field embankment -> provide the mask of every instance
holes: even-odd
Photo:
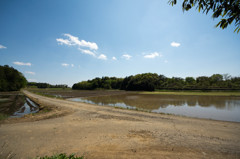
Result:
[[[55,108],[59,108],[59,112],[67,110],[73,113],[56,118],[31,122],[25,122],[10,124],[0,124],[0,141],[1,145],[0,158],[3,158],[9,155],[15,158],[31,158],[37,156],[50,155],[60,153],[75,153],[79,156],[83,154],[88,158],[175,158],[240,158],[240,123],[228,122],[189,118],[170,115],[156,114],[111,108],[112,107],[97,106],[58,99],[50,98],[34,94],[27,91],[23,91],[27,96],[40,105]]]
[[[153,91],[151,92],[140,92],[140,94],[151,94],[155,95],[153,94],[164,95],[182,95],[199,96],[237,96],[239,97],[240,95],[240,91]]]

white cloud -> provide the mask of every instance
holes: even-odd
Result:
[[[37,82],[37,80],[35,79],[27,79],[27,81],[32,82]]]
[[[85,50],[85,49],[78,48],[82,53],[94,56],[96,56],[95,53],[89,50]]]
[[[88,48],[92,50],[98,50],[98,47],[96,43],[92,42],[88,42],[84,40],[79,40],[79,38],[74,36],[70,34],[62,34],[68,38],[68,39],[59,38],[55,40],[61,45],[63,45],[64,44],[70,46],[74,46],[76,45],[80,47],[84,47]]]
[[[112,57],[112,60],[117,60],[117,58],[116,57]]]
[[[64,67],[70,67],[68,66],[74,67],[74,64],[62,63],[61,65]]]
[[[66,63],[62,63],[61,65],[65,67],[68,67],[70,65]]]
[[[70,41],[66,39],[63,39],[59,38],[55,40],[57,41],[59,45],[63,45],[63,44],[67,45],[71,45]]]
[[[171,45],[173,47],[178,47],[182,44],[176,42],[172,42]]]
[[[153,53],[148,54],[143,57],[146,58],[152,59],[157,57],[161,57],[162,55],[161,54],[157,52],[153,52]]]
[[[18,62],[13,62],[13,64],[21,66],[31,66],[31,63]]]
[[[35,75],[36,73],[35,72],[27,71],[24,72],[28,74]]]
[[[5,49],[8,48],[2,45],[0,45],[0,49]]]
[[[131,60],[129,59],[133,56],[126,54],[125,54],[121,56],[123,57],[121,58],[125,58],[127,60]]]
[[[107,56],[103,54],[100,54],[98,58],[99,59],[103,60],[107,60]]]

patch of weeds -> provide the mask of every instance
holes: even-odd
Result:
[[[84,159],[84,156],[78,157],[74,155],[76,154],[72,154],[68,156],[64,153],[59,154],[51,156],[39,157],[33,158],[36,159]]]
[[[9,116],[5,114],[1,113],[0,114],[0,120],[3,120],[8,118]]]
[[[33,113],[30,115],[35,116],[41,114],[47,113],[51,111],[52,109],[48,107],[42,107],[44,108],[40,108],[40,109],[37,113]]]
[[[39,112],[45,113],[50,112],[52,109],[46,107],[44,108]]]
[[[33,93],[43,96],[51,98],[63,99],[61,96],[48,94],[49,93],[39,92],[33,92]]]

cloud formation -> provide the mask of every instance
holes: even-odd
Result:
[[[74,64],[62,63],[61,65],[64,67],[68,67],[69,66],[74,67]]]
[[[98,47],[96,43],[92,42],[88,42],[84,40],[79,40],[79,38],[74,36],[70,34],[63,34],[66,38],[67,36],[67,39],[59,38],[56,39],[56,41],[57,41],[59,45],[63,45],[64,44],[70,46],[77,46],[87,48],[93,50],[98,50]]]
[[[93,52],[92,51],[79,48],[77,49],[80,50],[83,54],[87,54],[92,56],[96,56],[97,55]]]
[[[81,53],[85,54],[90,55],[99,59],[106,60],[107,60],[107,59],[106,55],[102,54],[101,53],[98,57],[97,55],[98,45],[94,42],[88,42],[84,40],[79,40],[79,38],[70,34],[64,34],[62,35],[66,37],[64,38],[57,38],[56,40],[60,46],[61,45],[74,46],[78,47],[78,49]],[[67,67],[67,65],[63,65],[66,67]]]
[[[173,47],[178,47],[182,44],[176,42],[172,42],[171,45]]]
[[[28,74],[35,75],[36,73],[35,72],[27,71],[24,72]]]
[[[161,56],[159,57],[163,56],[161,54],[157,52],[153,52],[153,53],[148,54],[143,57],[146,58],[151,59]]]
[[[117,58],[116,57],[112,57],[112,60],[117,60]]]
[[[123,56],[122,54],[122,58],[127,59],[125,60],[130,60],[130,59],[132,56],[128,54],[124,54]]]
[[[17,62],[13,62],[13,64],[21,66],[31,66],[32,64],[31,63],[27,63],[21,62],[15,61]]]
[[[107,56],[103,54],[100,54],[98,57],[98,59],[105,60],[107,60]]]
[[[68,67],[70,65],[66,63],[62,63],[61,65],[65,67]]]
[[[8,48],[4,46],[0,44],[0,49],[5,49]]]

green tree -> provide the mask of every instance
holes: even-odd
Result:
[[[210,81],[209,77],[205,76],[201,76],[196,78],[197,86],[198,89],[204,89],[202,90],[208,89],[210,85]]]
[[[186,84],[189,85],[193,85],[197,82],[196,81],[193,77],[186,77],[185,80]]]
[[[222,18],[216,25],[216,27],[219,27],[223,29],[227,28],[229,24],[231,24],[233,21],[235,24],[235,32],[239,33],[240,29],[240,0],[183,0],[182,7],[183,11],[187,11],[194,7],[196,7],[200,13],[201,11],[204,13],[208,14],[209,10],[213,12],[212,16],[213,18],[217,18],[222,17]],[[169,4],[173,5],[172,6],[177,4],[177,0],[169,0]]]
[[[210,82],[211,86],[216,87],[220,87],[224,86],[222,80],[223,82],[223,76],[220,74],[213,74],[210,78]]]
[[[149,73],[145,73],[141,74],[138,74],[134,76],[132,76],[128,83],[127,88],[126,86],[126,90],[141,90],[150,91],[154,91],[157,85],[158,81],[159,78],[157,74]]]
[[[13,68],[8,66],[9,65],[4,65],[6,66],[0,66],[0,91],[17,91],[26,86],[27,82],[27,81],[23,75],[23,74],[18,71],[17,70]]]
[[[167,85],[168,89],[177,89],[175,90],[183,89],[184,85],[184,79],[183,78],[175,77],[171,77],[173,78],[169,78],[167,82]]]
[[[158,80],[159,78],[157,85],[158,90],[159,89],[163,89],[166,88],[168,79],[167,77],[163,75],[159,75]]]

